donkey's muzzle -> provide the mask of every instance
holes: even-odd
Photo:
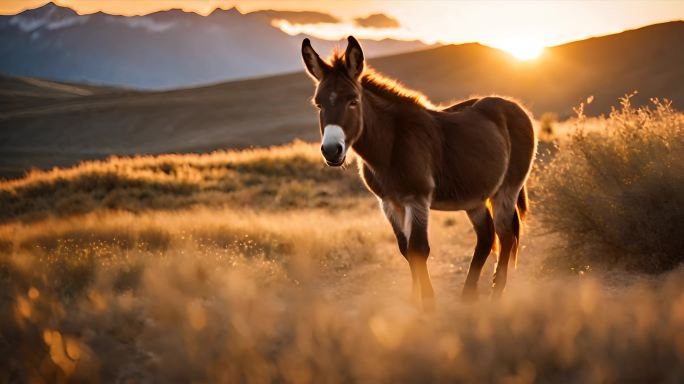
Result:
[[[343,164],[345,159],[344,148],[341,143],[326,143],[321,146],[321,151],[326,161],[327,165],[332,166],[339,166]]]

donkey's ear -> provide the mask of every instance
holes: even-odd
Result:
[[[328,65],[322,60],[312,47],[309,39],[305,38],[302,43],[302,48],[301,48],[303,60],[309,74],[315,79],[319,81],[321,80],[328,69]]]
[[[364,68],[364,55],[361,47],[359,43],[353,36],[348,36],[348,44],[347,48],[345,52],[345,64],[352,78],[357,79],[360,77],[363,72]]]

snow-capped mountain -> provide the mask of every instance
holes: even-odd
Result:
[[[56,80],[118,85],[140,88],[174,88],[248,77],[260,76],[301,69],[299,49],[303,36],[291,36],[272,26],[271,21],[277,17],[277,11],[241,14],[235,7],[227,10],[217,9],[207,16],[175,9],[141,16],[118,16],[100,12],[87,15],[79,15],[72,9],[49,3],[41,7],[25,11],[16,15],[0,16],[0,71],[15,75],[38,77]],[[415,50],[426,47],[423,43],[416,41],[383,40],[363,42],[369,57]],[[315,40],[313,44],[323,52],[328,52],[337,42]]]
[[[77,23],[82,23],[87,21],[88,17],[80,17],[76,12],[71,9],[58,6],[52,3],[50,3],[40,8],[28,10],[16,16],[9,18],[9,26],[16,26],[21,30],[25,32],[32,32],[43,27],[48,30],[52,30],[70,26]]]

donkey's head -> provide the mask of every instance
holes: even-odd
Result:
[[[361,135],[363,128],[361,100],[362,96],[360,79],[364,69],[364,57],[360,44],[352,35],[348,39],[348,46],[343,56],[335,55],[330,63],[323,61],[311,46],[309,39],[304,39],[302,46],[302,54],[305,65],[309,74],[316,82],[316,89],[313,99],[314,103],[319,110],[319,120],[322,139],[321,150],[328,166],[339,166],[344,163],[347,151]]]

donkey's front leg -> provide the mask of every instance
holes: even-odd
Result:
[[[414,290],[418,287],[420,291],[420,296],[424,310],[429,311],[434,310],[434,293],[427,267],[427,260],[430,250],[428,238],[429,197],[421,197],[409,201],[405,206],[405,227],[409,237],[408,242],[407,258],[410,266],[413,280]]]
[[[408,240],[407,236],[409,228],[406,224],[405,216],[406,212],[404,205],[392,200],[381,200],[381,206],[384,213],[390,223],[397,241],[398,246],[401,254],[408,260]],[[412,269],[412,290],[413,298],[416,303],[420,303],[421,297],[420,299],[421,292],[418,278]]]
[[[404,206],[393,201],[387,200],[381,200],[381,207],[385,215],[390,223],[397,241],[400,252],[406,259],[407,257],[408,242],[405,232],[404,234],[405,212]]]

